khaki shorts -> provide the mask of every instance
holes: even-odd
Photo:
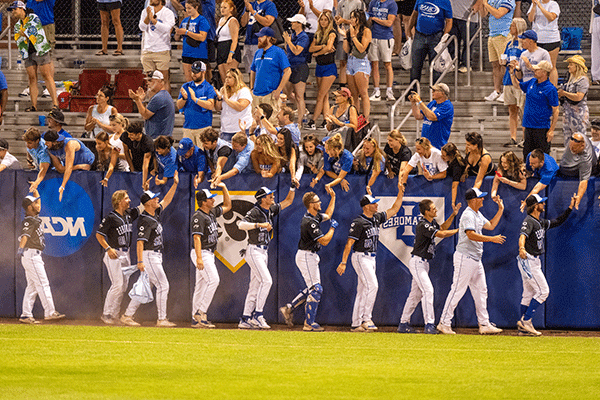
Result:
[[[258,106],[259,104],[266,103],[272,106],[273,112],[269,120],[273,126],[278,126],[279,122],[277,118],[280,109],[279,106],[280,102],[278,98],[271,94],[264,96],[257,96],[253,95],[253,103],[252,101],[253,108]]]
[[[520,109],[524,109],[523,108],[525,97],[525,93],[521,90],[513,86],[504,86],[504,105],[517,105]]]
[[[156,70],[163,71],[168,71],[171,59],[171,55],[169,50],[159,52],[143,52],[141,56],[141,62],[143,67],[144,73],[152,72]]]
[[[500,35],[488,38],[488,54],[490,62],[495,62],[500,60],[501,56],[504,52],[506,50],[506,46],[508,42],[508,37]]]
[[[391,62],[394,45],[395,41],[392,37],[392,39],[372,39],[371,45],[369,51],[368,57],[371,62],[376,61]]]
[[[202,131],[206,129],[207,128],[196,129],[192,129],[182,128],[183,132],[183,137],[186,138],[190,138],[194,144],[196,146],[202,148],[202,143],[200,139],[200,135]]]
[[[49,24],[43,26],[44,31],[47,39],[53,50],[55,47],[56,42],[55,37],[55,24]]]

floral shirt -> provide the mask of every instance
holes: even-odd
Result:
[[[46,37],[40,18],[34,14],[28,14],[24,20],[19,20],[15,23],[14,30],[14,40],[16,41],[18,49],[21,53],[23,59],[29,58],[29,43],[33,44],[34,47],[38,56],[42,56],[51,50],[51,46]]]

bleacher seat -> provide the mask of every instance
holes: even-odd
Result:
[[[70,111],[75,112],[87,112],[88,108],[95,103],[95,97],[99,89],[111,82],[111,76],[106,69],[84,69],[79,73],[78,87],[72,95],[70,102]]]
[[[113,98],[113,104],[120,113],[130,113],[134,112],[134,103],[130,98],[128,93],[129,89],[135,91],[139,87],[145,88],[145,75],[142,70],[134,69],[122,69],[115,75],[115,92]]]

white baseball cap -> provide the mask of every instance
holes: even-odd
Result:
[[[146,79],[150,80],[151,79],[155,79],[164,80],[164,76],[161,71],[155,70],[152,75],[148,76]]]
[[[307,20],[305,16],[301,14],[297,14],[292,17],[286,19],[290,22],[297,22],[303,25],[305,25],[307,24]]]

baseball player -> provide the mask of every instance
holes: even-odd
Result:
[[[196,268],[196,277],[195,288],[192,301],[192,328],[212,328],[216,327],[207,318],[207,311],[210,305],[220,280],[216,266],[214,252],[217,246],[218,234],[218,225],[216,219],[231,210],[232,204],[229,193],[225,184],[221,182],[218,186],[223,189],[223,205],[214,207],[216,193],[212,193],[207,189],[202,189],[196,193],[196,200],[199,208],[193,215],[191,219],[193,249],[190,255],[193,263]]]
[[[112,325],[118,323],[122,299],[128,285],[129,276],[123,273],[123,267],[129,267],[131,264],[129,250],[131,244],[132,224],[144,209],[142,205],[130,210],[130,199],[126,190],[118,190],[113,193],[111,200],[113,209],[102,221],[96,233],[96,237],[99,243],[105,251],[103,261],[106,266],[109,277],[111,281],[111,286],[108,290],[101,319],[105,324]]]
[[[461,207],[461,202],[454,206],[452,213],[446,221],[440,226],[436,220],[437,214],[437,208],[430,199],[424,199],[419,204],[419,209],[423,217],[418,223],[415,230],[415,239],[412,254],[408,267],[412,277],[411,290],[405,304],[398,328],[398,333],[417,333],[409,324],[410,319],[417,305],[421,303],[425,320],[424,334],[439,334],[434,324],[435,317],[434,312],[434,290],[429,275],[429,261],[435,256],[435,238],[446,238],[457,233],[458,229],[448,230]]]
[[[342,260],[336,270],[340,276],[345,272],[348,256],[353,248],[352,263],[358,277],[357,289],[352,318],[352,332],[359,332],[373,331],[378,329],[372,321],[372,313],[378,289],[378,283],[376,275],[376,255],[379,236],[379,227],[389,218],[397,214],[401,206],[405,187],[399,182],[398,186],[399,190],[396,199],[391,208],[383,212],[377,212],[379,200],[370,195],[364,195],[360,201],[363,213],[354,219],[351,225],[347,242],[342,255]]]
[[[301,221],[301,234],[298,246],[298,251],[295,258],[296,264],[302,275],[306,286],[291,302],[279,309],[289,327],[293,326],[293,310],[306,301],[305,310],[306,318],[304,324],[303,331],[321,331],[325,330],[315,321],[316,314],[323,290],[320,279],[319,263],[320,259],[317,253],[322,246],[327,246],[332,239],[334,231],[338,224],[332,217],[335,206],[335,193],[330,187],[326,187],[327,193],[332,197],[325,213],[321,213],[321,199],[313,192],[307,192],[303,197],[303,203],[307,210]],[[321,230],[320,223],[331,219],[331,227],[325,235]]]
[[[43,260],[41,255],[45,247],[45,242],[41,225],[42,222],[39,215],[41,208],[41,201],[37,189],[33,189],[32,194],[25,197],[22,202],[22,206],[26,214],[22,224],[21,234],[19,238],[19,246],[17,254],[21,257],[21,261],[25,272],[27,283],[23,299],[22,313],[19,320],[20,322],[28,324],[39,324],[40,322],[34,319],[32,312],[36,297],[39,296],[41,302],[44,309],[45,320],[59,320],[66,316],[56,311]]]
[[[170,204],[176,191],[179,179],[177,170],[173,177],[173,184],[163,199],[159,204],[158,194],[150,191],[144,191],[140,200],[144,210],[139,216],[137,242],[136,248],[138,261],[137,266],[140,271],[147,271],[150,284],[156,287],[156,301],[158,313],[157,327],[173,327],[177,325],[167,320],[167,300],[169,289],[169,284],[162,263],[163,241],[163,228],[160,221],[160,217],[165,208]],[[131,326],[140,326],[133,319],[134,314],[141,303],[133,298],[120,320],[123,324]]]
[[[479,210],[483,204],[483,198],[488,194],[476,188],[467,189],[465,196],[468,206],[460,218],[458,243],[453,258],[454,271],[452,285],[444,306],[440,321],[436,329],[445,334],[456,334],[451,328],[451,322],[456,307],[468,288],[469,288],[475,304],[480,334],[495,334],[503,331],[490,323],[487,308],[487,288],[484,269],[481,261],[483,252],[483,242],[490,242],[500,244],[505,243],[505,237],[501,235],[491,236],[482,235],[482,229],[491,230],[495,229],[502,215],[504,208],[502,200],[498,195],[492,200],[498,204],[498,211],[491,221],[487,220]]]
[[[263,186],[255,194],[257,202],[238,225],[240,229],[248,231],[248,246],[245,253],[245,258],[251,270],[249,287],[245,302],[243,315],[238,325],[239,329],[270,329],[263,315],[263,310],[272,282],[272,278],[268,268],[268,245],[270,241],[273,227],[273,217],[279,214],[282,210],[291,205],[295,196],[295,187],[291,187],[287,196],[281,203],[274,204],[274,191]]]
[[[527,215],[522,224],[519,239],[519,250],[518,265],[523,281],[523,293],[521,303],[521,318],[517,323],[518,331],[535,336],[543,334],[536,330],[531,322],[536,310],[547,298],[549,294],[549,287],[541,268],[541,257],[545,251],[544,247],[545,235],[547,230],[558,226],[565,222],[571,213],[576,201],[576,193],[575,193],[568,208],[558,218],[551,220],[540,218],[540,214],[544,211],[544,207],[547,197],[542,197],[537,194],[531,195],[526,199]]]

